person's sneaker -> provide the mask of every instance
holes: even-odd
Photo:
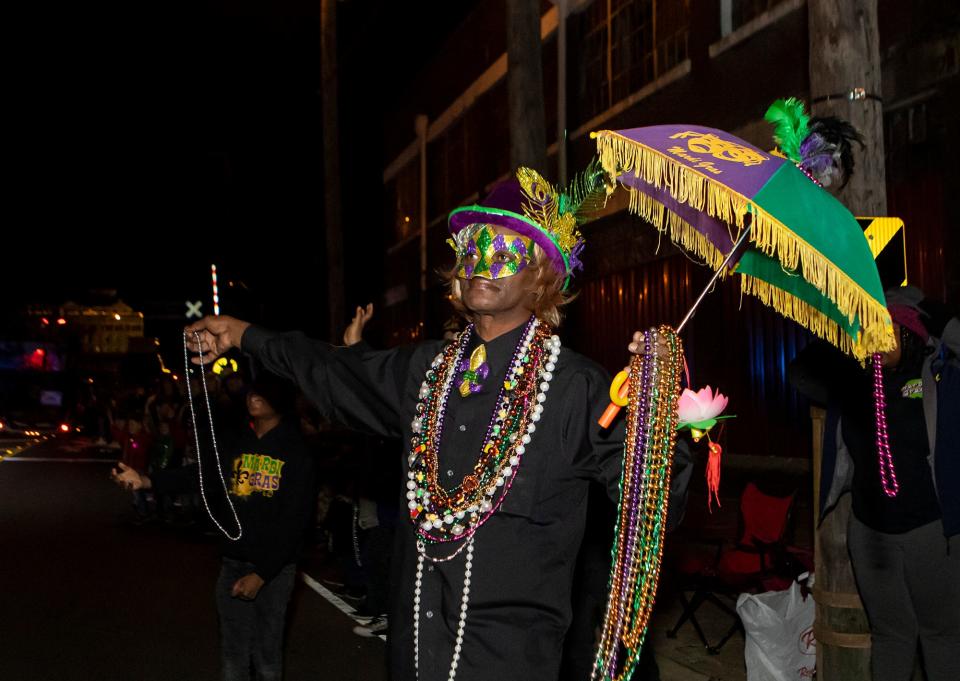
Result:
[[[338,594],[338,597],[349,606],[355,609],[362,603],[364,596],[355,594],[355,593],[346,592],[344,593]]]
[[[373,608],[369,606],[368,598],[366,596],[360,603],[355,606],[353,611],[351,614],[354,618],[365,623],[384,614],[383,611],[378,608]]]
[[[353,629],[354,633],[363,637],[375,637],[387,634],[388,623],[387,618],[384,614],[383,616],[376,617],[366,624],[357,625]]]

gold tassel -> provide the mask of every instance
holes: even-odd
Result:
[[[629,173],[661,189],[666,187],[674,199],[736,228],[730,239],[736,241],[749,213],[753,224],[749,239],[759,251],[778,259],[785,271],[802,273],[803,278],[834,303],[851,322],[859,320],[862,335],[858,342],[849,341],[849,348],[857,357],[895,348],[892,324],[886,307],[868,294],[845,273],[778,220],[742,195],[657,151],[609,130],[590,134],[596,139],[602,168],[614,177]],[[669,228],[671,240],[701,258],[716,271],[725,258],[704,236],[662,204],[630,186],[630,194],[629,211],[651,222],[663,233]],[[831,340],[837,334],[844,336],[837,325],[819,312],[785,292],[760,293],[763,288],[775,289],[759,280],[755,285],[744,284],[744,290],[753,293],[778,310],[842,349],[843,339]]]

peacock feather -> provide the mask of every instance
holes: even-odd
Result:
[[[605,206],[607,198],[616,187],[600,164],[599,159],[594,159],[585,170],[574,177],[565,189],[556,188],[533,169],[522,167],[517,170],[517,178],[527,199],[524,209],[526,216],[536,222],[551,235],[558,245],[569,257],[572,270],[580,266],[579,255],[583,246],[583,238],[579,226],[595,218],[598,211]]]

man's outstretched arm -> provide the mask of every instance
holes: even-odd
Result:
[[[300,332],[277,333],[241,320],[223,316],[205,318],[187,328],[188,345],[192,350],[202,352],[204,364],[212,361],[217,357],[235,347],[251,355],[269,371],[294,382],[325,416],[340,424],[387,437],[401,437],[405,421],[410,415],[401,413],[405,389],[408,383],[415,349],[409,347],[376,352],[365,348],[342,348],[309,338]],[[193,362],[199,365],[199,357],[193,357]]]

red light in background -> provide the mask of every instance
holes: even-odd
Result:
[[[67,433],[70,429],[68,424],[61,424],[60,427],[61,432]]]
[[[23,357],[25,368],[36,370],[44,370],[46,361],[45,362],[46,350],[43,348],[35,348],[33,351]]]
[[[41,319],[41,323],[44,325],[49,325],[49,319],[48,319],[44,317],[44,318]]]

